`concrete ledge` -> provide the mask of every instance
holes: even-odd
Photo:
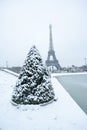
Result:
[[[1,70],[9,74],[13,75],[17,77],[20,75],[16,73],[7,69],[3,69]]]

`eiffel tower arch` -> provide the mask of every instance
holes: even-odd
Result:
[[[50,25],[49,24],[50,36],[49,42],[50,40],[49,44],[49,48],[48,55],[46,62],[47,67],[56,67],[57,70],[60,70],[61,68],[61,67],[56,57],[55,52],[53,47],[52,34],[52,26]],[[51,60],[51,58],[52,58],[52,59]]]

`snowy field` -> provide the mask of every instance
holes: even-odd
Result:
[[[17,77],[13,75],[3,71],[0,71],[0,130],[87,130],[87,116],[74,101],[64,89],[58,81],[53,76],[52,78],[52,82],[56,96],[56,97],[58,100],[54,102],[44,106],[34,105],[36,106],[31,105],[21,106],[13,106],[11,103],[11,97],[13,89],[14,84],[15,85],[17,78]]]

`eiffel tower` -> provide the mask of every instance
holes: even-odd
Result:
[[[61,70],[59,69],[61,68],[56,57],[55,52],[53,46],[52,33],[52,27],[53,26],[49,25],[50,35],[50,40],[49,47],[48,56],[46,62],[47,67],[51,67],[55,66],[57,70]],[[52,57],[53,57],[53,59],[49,59]]]

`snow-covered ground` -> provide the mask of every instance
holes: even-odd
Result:
[[[17,77],[19,76],[19,74],[7,69],[2,69],[2,71],[6,72]]]
[[[0,71],[0,130],[87,130],[87,116],[74,101],[65,90],[57,80],[53,76],[52,78],[52,82],[56,96],[57,99],[58,97],[58,100],[50,104],[44,106],[34,105],[36,106],[31,105],[21,106],[13,106],[10,101],[11,101],[11,97],[13,89],[14,84],[15,85],[17,78],[17,77],[6,72],[2,71]]]

